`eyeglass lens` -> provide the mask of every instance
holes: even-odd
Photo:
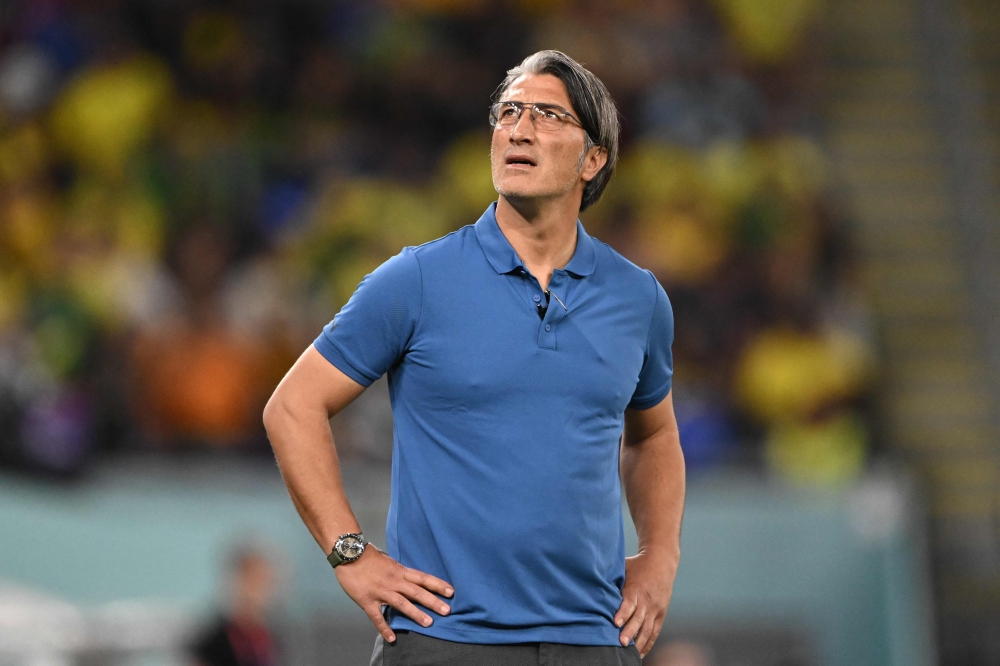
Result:
[[[506,128],[514,126],[517,122],[524,110],[528,110],[536,128],[545,131],[554,131],[560,129],[565,122],[565,118],[555,110],[546,106],[531,105],[525,105],[508,102],[493,104],[491,116],[492,124]]]

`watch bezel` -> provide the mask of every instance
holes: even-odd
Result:
[[[352,562],[360,558],[368,544],[363,534],[357,533],[348,533],[340,535],[334,545],[332,555],[335,553],[339,562],[334,563],[331,561],[334,565]],[[351,555],[344,551],[349,547],[351,552],[359,548],[359,552],[355,555]],[[353,541],[358,543],[348,546],[348,541]]]

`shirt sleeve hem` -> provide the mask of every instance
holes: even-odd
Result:
[[[338,369],[350,378],[367,389],[378,377],[371,377],[355,368],[346,358],[340,350],[322,334],[314,341],[313,345],[323,357]]]
[[[643,410],[654,407],[664,400],[669,393],[672,387],[672,382],[667,382],[667,384],[659,391],[648,398],[638,399],[633,399],[627,406],[628,409]]]

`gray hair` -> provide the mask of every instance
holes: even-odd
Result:
[[[607,160],[604,166],[586,186],[583,193],[580,210],[585,210],[599,200],[613,173],[618,157],[620,126],[617,109],[605,85],[592,73],[570,57],[560,51],[544,50],[528,56],[518,65],[508,71],[505,79],[494,94],[494,101],[500,101],[506,91],[516,79],[525,74],[550,74],[561,80],[565,86],[572,105],[586,132],[584,154],[595,146],[599,146],[607,153]]]

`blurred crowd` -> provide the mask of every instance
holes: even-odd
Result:
[[[582,216],[588,231],[660,277],[676,313],[675,402],[689,469],[731,464],[761,464],[801,483],[834,483],[854,477],[864,466],[873,439],[867,410],[875,360],[842,210],[835,205],[826,157],[816,138],[817,0],[375,0],[262,0],[17,0],[0,5],[0,463],[62,475],[78,474],[97,456],[132,450],[268,450],[260,418],[262,406],[284,372],[344,303],[364,275],[394,253],[475,221],[496,195],[490,179],[487,109],[506,70],[537,49],[560,48],[602,77],[619,105],[624,125],[622,160],[602,201]],[[344,428],[344,454],[387,460],[392,439],[352,446],[388,409],[375,406]]]

